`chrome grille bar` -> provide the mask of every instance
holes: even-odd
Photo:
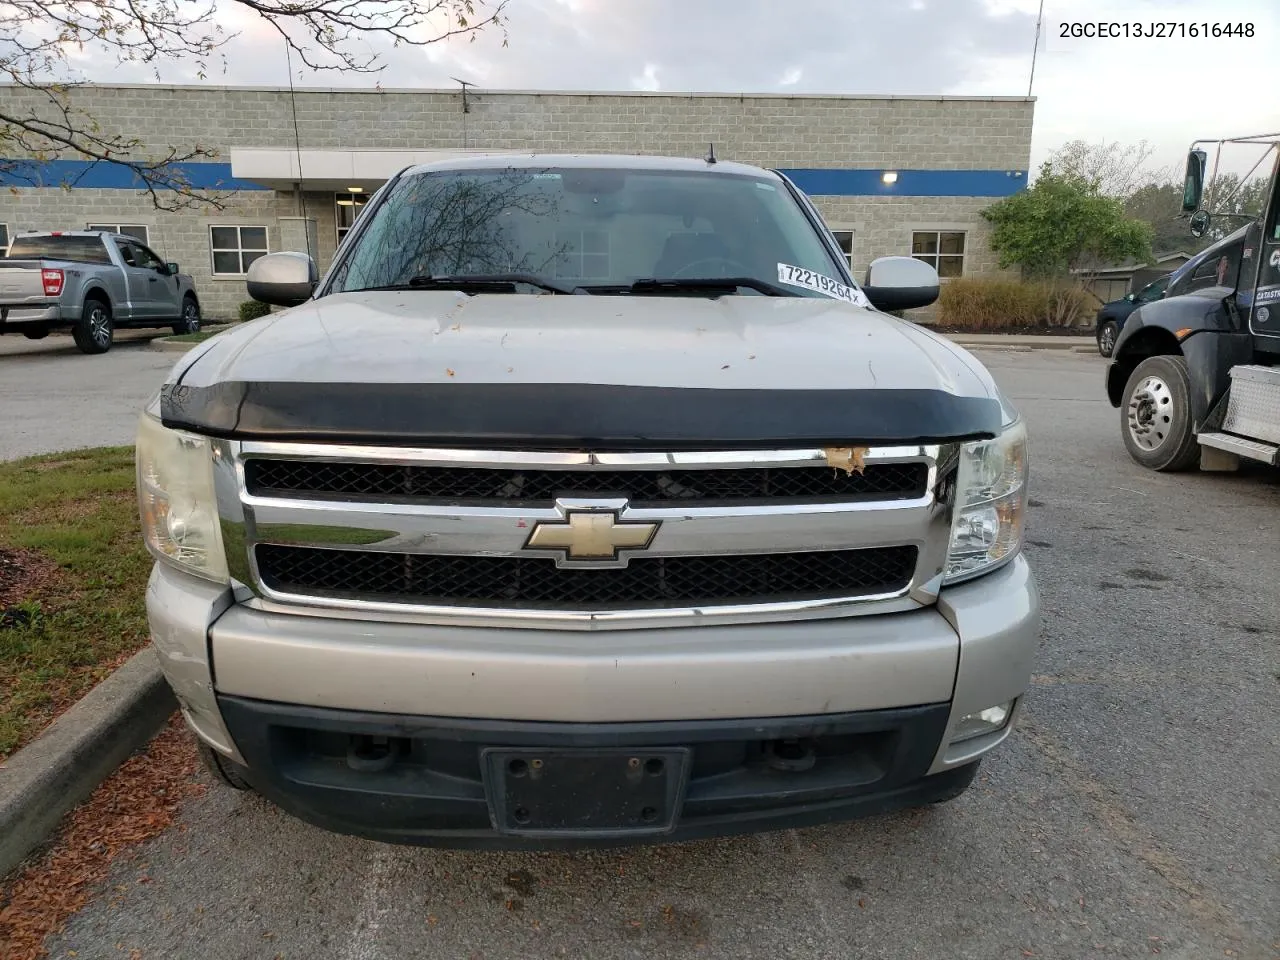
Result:
[[[661,525],[650,547],[637,555],[660,562],[661,558],[702,557],[912,547],[918,560],[909,584],[885,591],[777,602],[690,605],[655,609],[531,609],[525,606],[430,604],[406,599],[293,593],[269,587],[256,569],[256,545],[426,556],[536,558],[547,554],[525,549],[529,532],[537,523],[562,521],[567,500],[553,504],[439,503],[396,497],[367,501],[338,496],[319,497],[250,493],[246,481],[246,461],[261,458],[458,468],[588,471],[721,470],[812,468],[828,463],[822,449],[672,453],[585,453],[384,448],[359,446],[218,441],[216,481],[228,557],[234,576],[252,592],[255,606],[321,616],[349,616],[437,623],[545,627],[592,630],[844,616],[914,609],[937,598],[950,528],[950,505],[938,498],[940,470],[954,460],[955,445],[878,447],[865,450],[864,465],[900,463],[925,465],[927,480],[923,494],[907,498],[860,497],[849,501],[666,503],[621,507],[618,522],[652,522]],[[613,565],[627,567],[625,555]]]

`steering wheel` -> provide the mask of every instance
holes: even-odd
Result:
[[[724,278],[750,276],[752,271],[743,263],[728,257],[713,256],[700,259],[689,263],[672,273],[672,279],[681,279],[689,277]],[[714,269],[706,265],[714,265],[720,268],[720,272],[709,272]]]

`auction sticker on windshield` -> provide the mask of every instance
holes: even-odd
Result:
[[[859,306],[870,306],[869,302],[861,291],[846,285],[819,273],[789,264],[778,263],[778,279],[780,283],[811,290]]]

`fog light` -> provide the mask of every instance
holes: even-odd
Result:
[[[1014,704],[1010,702],[988,708],[962,717],[954,728],[950,742],[955,743],[965,741],[996,732],[1003,728],[1008,721]]]

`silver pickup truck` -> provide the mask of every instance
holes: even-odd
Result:
[[[143,536],[157,561],[146,596],[154,648],[210,768],[225,784],[252,789],[321,826],[393,842],[522,847],[671,840],[816,823],[951,799],[969,786],[981,758],[1008,737],[1029,684],[1038,633],[1037,585],[1021,549],[1028,500],[1025,425],[978,360],[952,343],[887,313],[932,303],[940,283],[932,266],[904,256],[876,259],[860,286],[810,202],[784,175],[743,165],[652,157],[464,158],[403,170],[370,201],[323,282],[305,253],[272,253],[251,266],[249,295],[289,309],[212,338],[182,359],[140,417],[137,450]]]
[[[172,327],[175,333],[190,333],[200,330],[200,304],[190,276],[179,272],[178,264],[165,262],[134,237],[98,231],[23,233],[14,238],[7,257],[0,259],[0,333],[21,332],[30,339],[42,339],[56,329],[69,327],[78,348],[87,355],[105,353],[112,345],[115,328]]]

